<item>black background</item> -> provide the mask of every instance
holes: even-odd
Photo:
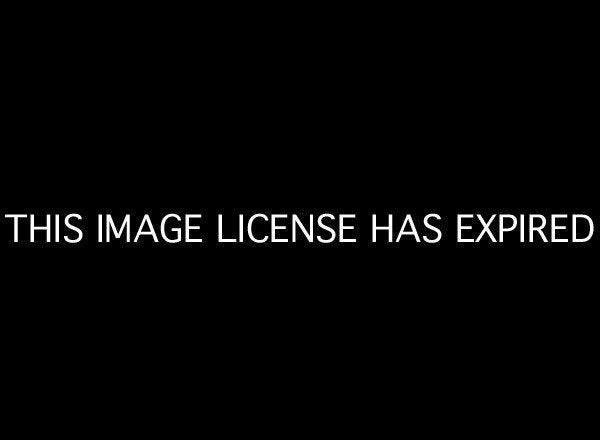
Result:
[[[153,15],[120,13],[100,20],[99,12],[63,22],[29,12],[7,34],[3,63],[3,109],[2,212],[42,213],[151,212],[201,213],[209,218],[219,212],[355,212],[361,214],[361,244],[318,247],[271,246],[259,248],[178,247],[14,246],[3,240],[3,324],[11,413],[22,416],[37,408],[53,426],[82,420],[88,426],[108,427],[114,421],[133,420],[135,426],[174,430],[187,421],[203,426],[207,419],[226,429],[273,428],[281,422],[288,433],[328,420],[331,430],[401,428],[407,419],[427,430],[473,428],[481,421],[488,430],[511,429],[515,422],[532,421],[531,427],[573,428],[573,413],[582,421],[588,412],[585,398],[593,392],[593,342],[597,335],[594,275],[597,241],[586,245],[518,246],[461,246],[455,243],[453,219],[457,213],[585,213],[597,219],[593,154],[597,94],[591,30],[580,17],[549,20],[539,15],[451,11],[310,14],[237,10],[218,15],[211,11]],[[444,241],[438,246],[371,247],[365,221],[373,213],[440,213],[447,222]]]

